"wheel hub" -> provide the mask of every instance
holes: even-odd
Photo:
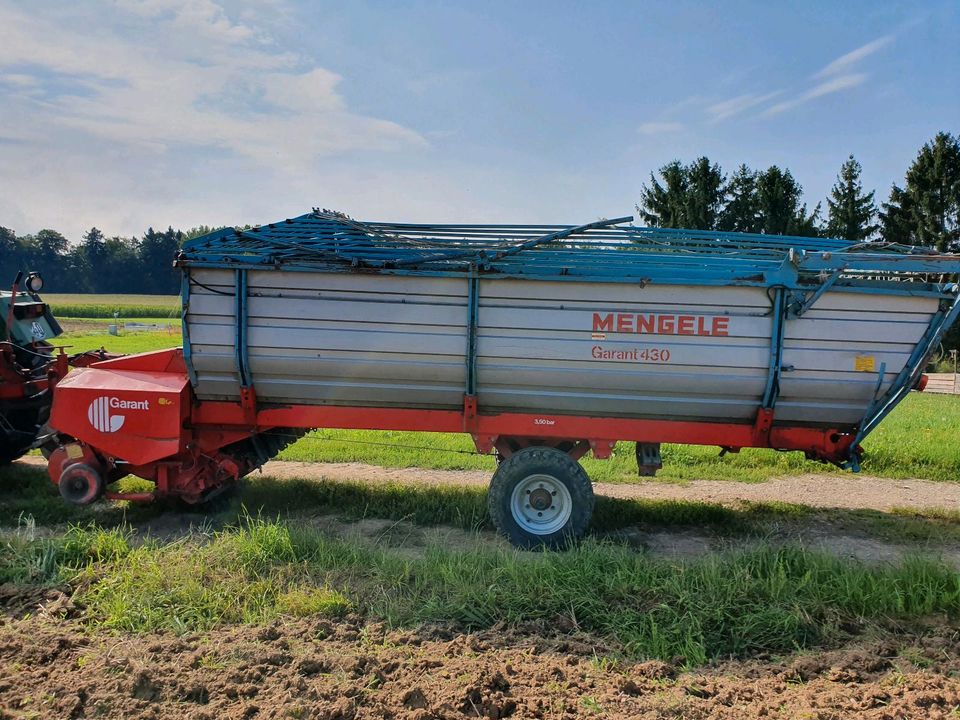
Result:
[[[516,522],[527,532],[537,535],[549,535],[562,529],[570,518],[572,511],[572,498],[565,484],[552,475],[542,474],[532,474],[519,482],[514,489],[511,499],[511,512]]]
[[[549,508],[552,499],[549,492],[542,488],[538,488],[529,494],[529,503],[534,510],[541,511]]]

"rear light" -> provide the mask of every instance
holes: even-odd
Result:
[[[925,374],[921,374],[921,375],[915,387],[916,391],[924,391],[929,381],[929,377]]]

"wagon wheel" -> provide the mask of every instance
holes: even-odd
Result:
[[[516,546],[529,549],[560,548],[583,536],[589,524],[594,506],[594,497],[591,482],[582,467],[565,453],[557,449],[545,447],[530,447],[513,454],[499,466],[492,479],[488,499],[489,512],[496,528]]]

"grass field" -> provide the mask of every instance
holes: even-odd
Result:
[[[464,629],[523,624],[529,628],[578,628],[607,642],[604,654],[672,660],[695,666],[716,658],[785,652],[839,643],[852,634],[869,633],[896,622],[901,629],[932,615],[960,616],[960,574],[937,559],[919,555],[922,547],[960,542],[960,518],[947,514],[895,516],[855,511],[844,514],[778,504],[725,508],[705,503],[599,499],[591,538],[565,553],[522,553],[490,540],[483,489],[283,480],[254,476],[228,507],[212,517],[192,516],[199,529],[169,534],[182,520],[161,506],[80,508],[63,505],[41,469],[20,466],[0,486],[0,526],[20,525],[0,542],[0,585],[28,587],[50,585],[71,587],[80,621],[91,630],[200,632],[232,623],[265,623],[284,616],[340,616],[348,611],[404,628],[430,621],[453,622]],[[880,540],[911,543],[918,553],[895,565],[866,564],[767,540],[789,526],[827,524]],[[606,532],[637,525],[681,534],[690,529],[708,530],[731,548],[687,558],[666,558],[641,552]],[[377,523],[371,536],[329,529],[317,512]],[[418,529],[438,524],[463,531],[417,542]]]
[[[54,342],[59,345],[67,345],[69,354],[90,350],[97,350],[102,348],[110,352],[126,354],[140,353],[180,346],[182,342],[182,336],[179,331],[179,327],[174,327],[172,332],[162,331],[140,332],[127,332],[114,336],[102,331],[98,332],[89,332],[82,330],[66,332]]]
[[[97,318],[112,319],[116,312],[120,318],[179,318],[180,308],[180,296],[141,295],[73,294],[44,294],[44,298],[57,318]]]
[[[915,559],[896,567],[867,567],[795,548],[763,547],[686,562],[665,562],[610,543],[589,541],[565,553],[530,554],[479,546],[458,551],[434,544],[415,557],[275,521],[248,518],[237,526],[188,541],[134,543],[123,530],[76,529],[55,540],[10,543],[1,558],[0,579],[15,583],[65,583],[77,589],[74,596],[90,626],[135,633],[165,628],[177,632],[202,631],[228,623],[261,623],[283,615],[337,616],[351,610],[402,627],[429,621],[452,621],[466,628],[486,628],[498,623],[565,624],[609,640],[630,658],[658,657],[698,665],[715,658],[785,652],[837,641],[850,627],[960,612],[960,575],[933,561]]]

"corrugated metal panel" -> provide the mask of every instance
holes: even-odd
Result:
[[[755,417],[767,382],[773,324],[771,300],[765,288],[480,279],[477,337],[477,395],[481,412],[509,411],[745,422]],[[444,408],[461,408],[466,379],[467,278],[257,270],[248,274],[248,331],[249,365],[260,402]],[[849,426],[859,421],[878,392],[879,369],[887,364],[879,392],[886,390],[923,334],[939,304],[936,298],[830,291],[803,318],[786,320],[782,375],[776,421]],[[194,269],[187,323],[200,399],[238,399],[239,385],[235,354],[234,274],[227,269]],[[616,323],[623,314],[629,327],[665,316],[674,331],[618,332]],[[724,335],[710,334],[715,318],[723,318]],[[676,334],[681,317],[692,334]],[[597,331],[595,315],[613,326]]]
[[[484,279],[480,285],[478,340],[478,402],[481,409],[495,412],[512,410],[616,416],[745,420],[755,415],[766,381],[771,329],[769,302],[764,291],[752,288],[708,288],[520,281]],[[732,329],[728,337],[604,332],[594,338],[594,313],[604,316],[619,313],[700,317],[725,316]],[[620,351],[638,358],[597,359],[596,351]],[[638,359],[644,351],[656,353],[659,359],[666,350],[668,361]]]
[[[927,328],[940,303],[934,298],[839,292],[827,292],[814,309],[802,317],[786,320],[783,360],[783,366],[794,369],[782,374],[776,416],[779,422],[792,422],[854,424],[862,419],[869,404],[889,388]],[[878,385],[880,368],[885,364],[883,381]]]
[[[261,402],[335,404],[452,408],[461,407],[465,379],[466,317],[466,280],[455,278],[388,278],[376,276],[258,271],[248,275],[248,332],[249,364],[258,397]],[[197,395],[202,399],[235,399],[240,391],[234,355],[235,344],[233,274],[226,270],[195,271],[188,318],[192,362],[197,374]]]

